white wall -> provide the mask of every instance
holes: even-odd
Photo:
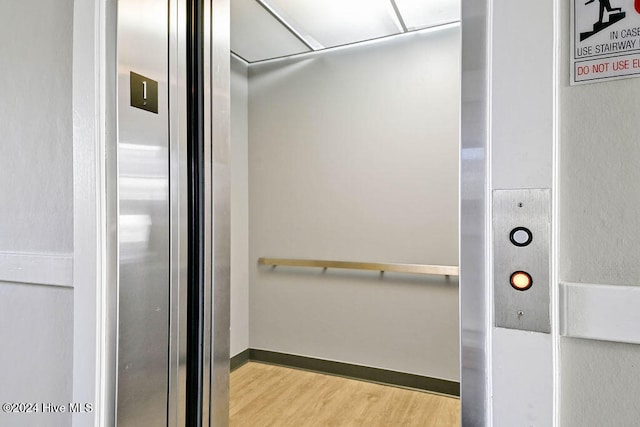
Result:
[[[72,386],[73,296],[71,253],[73,249],[72,180],[72,54],[73,0],[5,0],[0,3],[0,140],[0,282],[0,340],[2,347],[0,354],[0,402],[45,402],[64,404],[71,402]],[[67,425],[70,421],[69,415],[11,414],[0,412],[0,425],[45,426]]]
[[[249,294],[248,219],[249,210],[248,189],[248,86],[247,65],[232,56],[231,63],[231,79],[230,83],[231,97],[231,325],[230,352],[232,357],[249,348]]]
[[[560,84],[560,120],[561,125],[560,146],[560,279],[564,282],[638,286],[640,282],[640,264],[637,259],[640,252],[640,222],[637,217],[640,206],[640,193],[637,188],[640,177],[640,147],[638,143],[640,107],[640,80],[632,79],[569,87],[570,29],[569,1],[561,10],[561,38],[562,46]],[[640,392],[640,345],[563,338],[561,342],[561,426],[637,425],[640,414],[637,397]]]
[[[0,251],[23,252],[71,252],[73,239],[72,208],[72,166],[71,57],[73,4],[72,0],[51,0],[39,1],[5,0],[0,3],[0,40],[0,125],[0,219]]]
[[[36,285],[20,283],[0,282],[0,310],[2,322],[0,328],[0,340],[3,349],[0,353],[0,403],[52,403],[56,405],[65,405],[68,412],[68,403],[72,402],[72,392],[73,312],[73,290],[65,287]],[[37,413],[12,413],[0,412],[0,426],[58,426],[70,424],[70,414],[66,413],[50,413],[40,405]]]
[[[444,278],[358,272],[259,268],[256,263],[259,256],[458,265],[458,221],[459,71],[460,42],[459,28],[410,35],[371,45],[328,52],[315,56],[249,67],[250,347],[395,370],[452,380],[459,379],[458,287],[456,278],[446,282]]]

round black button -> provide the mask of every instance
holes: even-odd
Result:
[[[512,244],[519,247],[523,247],[529,245],[532,241],[533,237],[531,231],[525,227],[515,227],[510,233],[510,240]]]

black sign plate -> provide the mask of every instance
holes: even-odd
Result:
[[[158,114],[158,82],[133,72],[130,72],[130,90],[131,106]]]

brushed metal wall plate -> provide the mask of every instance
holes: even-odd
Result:
[[[133,72],[130,72],[130,105],[135,107],[158,114],[158,82]]]
[[[494,190],[493,195],[494,297],[494,312],[495,326],[499,327],[545,333],[550,333],[550,189],[519,189],[517,190]],[[532,285],[528,290],[517,290],[511,284],[510,280],[512,273],[522,271],[531,275]],[[512,231],[519,230],[519,226],[528,229],[531,233],[531,242],[525,245],[518,245],[519,238],[512,241]]]

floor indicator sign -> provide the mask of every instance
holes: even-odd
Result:
[[[640,0],[572,0],[572,14],[571,19],[572,27],[571,84],[594,83],[608,80],[640,76]]]

